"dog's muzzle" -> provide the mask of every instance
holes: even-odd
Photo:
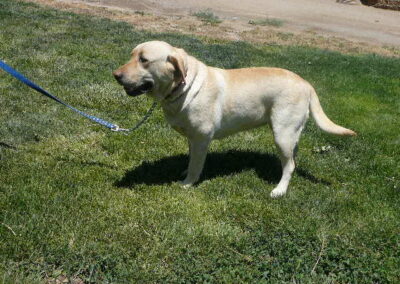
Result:
[[[145,93],[150,91],[154,86],[154,82],[149,80],[146,80],[142,83],[138,85],[132,84],[128,82],[123,72],[122,72],[118,70],[113,72],[113,74],[118,83],[123,86],[126,92],[129,96],[137,96]]]
[[[127,95],[132,96],[136,96],[149,92],[154,86],[153,82],[149,81],[147,81],[138,86],[133,87],[131,86],[124,86],[125,92],[126,90]]]

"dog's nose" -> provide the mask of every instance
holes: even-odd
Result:
[[[113,72],[113,75],[117,81],[121,83],[122,80],[124,75],[123,72],[117,70]]]

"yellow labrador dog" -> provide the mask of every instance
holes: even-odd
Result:
[[[353,131],[335,124],[324,113],[314,88],[306,81],[299,76],[287,70],[276,68],[249,68],[226,70],[208,66],[188,54],[182,49],[176,48],[165,42],[151,41],[140,44],[132,50],[130,61],[113,72],[114,77],[124,88],[128,95],[135,96],[145,93],[161,104],[166,119],[173,129],[188,138],[190,159],[186,177],[181,183],[185,186],[190,186],[198,181],[204,165],[209,145],[212,139],[220,139],[237,132],[268,124],[272,129],[276,146],[279,150],[282,167],[282,176],[278,185],[271,193],[271,197],[277,197],[285,194],[295,166],[294,155],[297,143],[310,111],[319,127],[326,132],[337,135],[356,135]]]

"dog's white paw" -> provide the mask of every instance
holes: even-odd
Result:
[[[286,194],[286,190],[284,189],[283,189],[276,187],[270,194],[271,198],[277,198],[282,196]]]
[[[179,183],[182,187],[187,188],[191,187],[193,184],[184,180],[182,181],[178,181],[178,185]]]

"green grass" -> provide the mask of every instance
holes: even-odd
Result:
[[[214,25],[221,23],[222,23],[222,20],[209,9],[205,9],[194,13],[192,15],[196,17],[200,20],[204,22],[209,24]]]
[[[268,18],[264,19],[250,20],[248,23],[252,25],[269,26],[279,27],[283,26],[284,22],[283,20],[272,18]]]
[[[277,66],[295,71],[313,84],[328,115],[335,121],[358,132],[359,136],[349,139],[330,136],[323,133],[310,121],[302,137],[296,171],[285,198],[270,200],[269,194],[281,175],[270,130],[263,127],[212,143],[202,180],[195,188],[184,189],[175,183],[187,162],[186,142],[167,125],[160,110],[156,111],[147,124],[129,136],[111,132],[93,124],[65,108],[29,89],[5,73],[0,71],[0,280],[5,283],[37,283],[61,275],[97,283],[144,283],[187,282],[236,283],[398,283],[400,279],[400,134],[400,78],[400,60],[371,54],[354,56],[310,48],[252,45],[241,42],[212,42],[177,34],[157,34],[138,31],[124,23],[49,9],[9,0],[0,1],[0,54],[3,59],[42,86],[78,108],[127,127],[139,120],[151,103],[148,98],[128,98],[112,78],[111,71],[127,60],[132,47],[143,41],[159,39],[183,48],[208,64],[224,68],[251,66]]]

